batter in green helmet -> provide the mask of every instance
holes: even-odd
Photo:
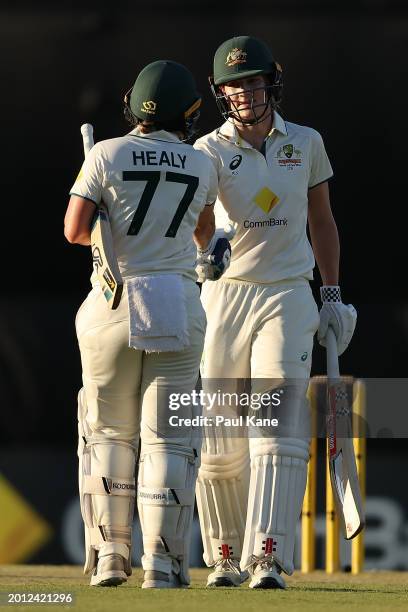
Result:
[[[143,129],[152,131],[152,127],[164,129],[168,131],[178,131],[183,135],[183,139],[189,139],[194,132],[194,128],[199,116],[199,108],[201,104],[201,97],[197,90],[192,74],[183,65],[167,60],[160,60],[150,64],[143,69],[138,76],[134,85],[125,95],[125,115],[129,122],[135,125],[140,125]]]
[[[274,59],[270,50],[263,42],[255,38],[247,36],[240,36],[227,41],[218,48],[214,58],[214,76],[210,78],[211,88],[220,111],[225,119],[230,119],[242,125],[251,125],[267,121],[269,125],[273,109],[277,109],[281,99],[283,82],[281,67]],[[234,92],[238,84],[238,89],[245,93],[244,103]]]
[[[235,228],[230,267],[219,282],[203,284],[202,301],[208,318],[202,367],[203,390],[214,391],[209,382],[216,380],[229,391],[216,407],[227,418],[215,428],[205,427],[197,490],[197,500],[204,546],[204,559],[211,570],[207,584],[212,587],[238,586],[250,576],[250,587],[256,589],[285,588],[284,574],[293,573],[295,534],[304,496],[309,455],[310,422],[306,393],[310,372],[314,333],[323,346],[329,325],[335,332],[339,355],[346,349],[354,332],[356,313],[353,307],[342,303],[338,282],[339,268],[339,242],[337,228],[331,211],[328,184],[332,171],[322,138],[314,129],[286,121],[279,111],[282,95],[282,70],[265,43],[251,36],[237,36],[221,44],[215,54],[211,88],[225,122],[218,128],[198,140],[194,146],[207,154],[218,174],[218,197],[215,207],[216,226]],[[247,387],[249,378],[251,395],[249,420],[239,432],[230,427],[234,411],[227,398]],[[309,285],[316,259],[322,279],[320,316]],[[309,225],[311,244],[306,233]]]
[[[213,237],[213,206],[217,192],[217,173],[205,154],[185,142],[193,133],[201,100],[192,75],[184,66],[169,60],[152,62],[142,70],[125,98],[125,112],[133,129],[126,135],[96,143],[89,152],[73,186],[65,220],[65,237],[72,243],[91,246],[91,226],[95,210],[103,203],[111,235],[111,252],[116,259],[125,286],[117,309],[109,310],[96,273],[91,276],[92,288],[75,319],[83,372],[83,387],[78,394],[79,462],[79,483],[82,514],[85,526],[86,572],[91,574],[91,585],[109,587],[125,583],[131,574],[132,524],[137,491],[138,512],[143,538],[143,588],[175,588],[189,585],[189,556],[194,505],[194,495],[201,443],[201,430],[193,423],[202,408],[196,404],[180,405],[181,423],[169,423],[169,401],[193,393],[197,382],[206,326],[195,270],[197,245],[200,253],[201,267],[215,279],[225,270],[229,262],[230,246],[225,238]],[[95,265],[102,265],[97,245],[92,244]],[[136,460],[139,455],[138,478],[135,483]]]

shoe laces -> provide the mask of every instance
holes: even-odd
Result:
[[[260,570],[273,571],[279,574],[281,573],[281,569],[275,561],[273,555],[269,554],[264,556],[260,557],[253,555],[251,557],[253,567],[252,572],[253,574],[259,568]]]
[[[215,567],[216,571],[224,570],[225,571],[231,571],[235,573],[240,575],[239,562],[236,560],[228,558],[224,559],[221,559],[216,562]]]

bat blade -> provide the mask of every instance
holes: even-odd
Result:
[[[91,234],[91,244],[93,263],[96,272],[101,286],[102,291],[109,307],[113,310],[118,307],[122,295],[123,287],[123,282],[117,262],[116,256],[113,249],[113,241],[107,208],[101,202],[96,213]]]
[[[348,539],[354,538],[365,526],[364,512],[352,439],[351,414],[348,403],[346,384],[341,381],[339,371],[336,340],[333,331],[329,328],[327,336],[327,361],[328,395],[327,430],[328,442],[328,454],[330,478],[338,516],[342,525],[344,537]]]
[[[91,230],[91,245],[93,264],[104,296],[109,307],[113,310],[117,308],[120,302],[123,290],[123,282],[114,250],[113,241],[108,211],[105,205],[101,201],[95,214]],[[94,146],[93,133],[93,125],[84,123],[81,127],[85,157]]]

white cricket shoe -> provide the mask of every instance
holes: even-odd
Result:
[[[248,588],[267,589],[285,589],[286,586],[285,582],[281,576],[281,568],[269,557],[262,558],[258,558],[252,566],[251,565],[250,571],[252,578]]]
[[[249,577],[249,573],[246,571],[241,572],[238,560],[226,558],[228,559],[221,559],[215,564],[213,572],[208,576],[207,583],[207,587],[238,587]]]
[[[114,553],[99,557],[97,566],[91,578],[90,586],[103,586],[107,587],[114,586],[118,586],[127,581],[127,576],[124,570],[124,559],[120,554]]]
[[[144,575],[144,581],[142,584],[142,589],[151,588],[185,588],[189,585],[181,584],[181,583],[178,575],[173,572],[172,571],[170,575],[165,572],[163,572],[156,570],[145,570]]]

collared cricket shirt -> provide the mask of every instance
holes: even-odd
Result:
[[[203,151],[210,157],[217,172],[219,181],[218,198],[215,205],[216,227],[222,227],[231,222],[237,231],[232,243],[232,262],[224,277],[258,283],[274,283],[282,280],[298,278],[312,279],[315,262],[312,249],[307,237],[308,190],[329,179],[333,173],[321,136],[313,129],[285,121],[275,111],[273,127],[265,142],[265,154],[258,151],[242,139],[232,123],[227,121],[219,128],[198,140],[194,146]]]
[[[206,155],[181,141],[174,135],[162,130],[145,135],[136,129],[125,136],[96,143],[88,155],[70,193],[89,199],[98,205],[102,200],[108,208],[115,252],[123,278],[150,273],[179,273],[196,280],[195,270],[196,249],[192,236],[200,213],[206,204],[215,202],[217,191],[217,176],[211,163]]]

